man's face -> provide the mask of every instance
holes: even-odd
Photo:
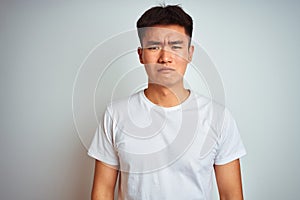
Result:
[[[138,51],[140,62],[145,65],[149,83],[153,83],[165,86],[166,87],[171,87],[183,83],[183,76],[185,73],[187,65],[191,60],[193,53],[193,46],[189,46],[190,39],[185,33],[184,27],[177,25],[161,25],[145,29],[144,37],[142,39],[142,48],[139,48]]]

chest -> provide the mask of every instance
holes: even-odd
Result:
[[[217,149],[216,148],[217,141],[209,127],[198,121],[188,120],[190,121],[185,122],[181,119],[172,117],[172,118],[166,120],[159,126],[141,128],[128,123],[120,123],[116,131],[114,142],[119,158],[121,171],[136,173],[140,173],[151,172],[171,166],[176,170],[183,171],[194,171],[195,173],[200,170],[211,171],[216,153]]]

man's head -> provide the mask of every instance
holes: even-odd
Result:
[[[187,65],[191,60],[193,55],[194,47],[190,45],[192,33],[192,18],[187,14],[178,6],[162,6],[151,8],[145,12],[137,22],[138,32],[142,48],[138,48],[140,63],[144,64],[148,77],[148,82],[162,85],[170,87],[183,84],[183,77],[185,73]]]
[[[192,19],[180,6],[176,5],[169,5],[165,6],[159,6],[153,7],[148,10],[141,16],[137,22],[138,34],[140,40],[141,42],[144,35],[144,31],[145,31],[147,27],[152,27],[160,25],[178,25],[183,27],[185,31],[185,33],[191,40],[192,36],[193,26],[193,21]]]

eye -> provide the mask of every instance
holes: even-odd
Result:
[[[182,47],[180,46],[172,46],[172,49],[175,50],[182,49]]]
[[[162,49],[158,46],[150,46],[148,47],[147,48],[147,49],[152,51],[156,51]]]

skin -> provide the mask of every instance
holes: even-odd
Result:
[[[95,160],[94,180],[93,183],[92,194],[91,199],[94,200],[114,200],[114,191],[118,174],[118,170],[114,167],[103,163],[101,161]]]
[[[241,177],[240,163],[239,159],[238,159],[224,165],[215,165],[214,167],[217,183],[220,199],[221,200],[243,200],[242,182]]]
[[[170,107],[175,106],[183,102],[190,94],[188,90],[184,88],[183,79],[188,64],[192,59],[194,47],[189,45],[189,39],[187,36],[183,27],[176,25],[162,25],[146,31],[142,41],[142,47],[137,49],[141,65],[144,64],[146,72],[148,76],[148,87],[144,92],[147,98],[155,104],[165,107]],[[219,195],[221,200],[243,200],[242,183],[241,179],[240,164],[238,159],[224,165],[215,165],[214,168],[218,187]],[[93,186],[92,193],[92,200],[113,200],[114,196],[114,190],[116,183],[118,173],[117,169],[113,167],[96,160]]]
[[[189,95],[189,91],[184,88],[183,81],[183,77],[187,68],[187,64],[191,61],[194,50],[194,46],[189,46],[189,38],[185,33],[185,28],[177,25],[156,26],[146,31],[142,41],[142,48],[138,48],[138,53],[141,64],[144,64],[146,72],[148,76],[148,87],[145,91],[146,97],[155,104],[165,107],[170,107],[178,105],[186,99]]]

